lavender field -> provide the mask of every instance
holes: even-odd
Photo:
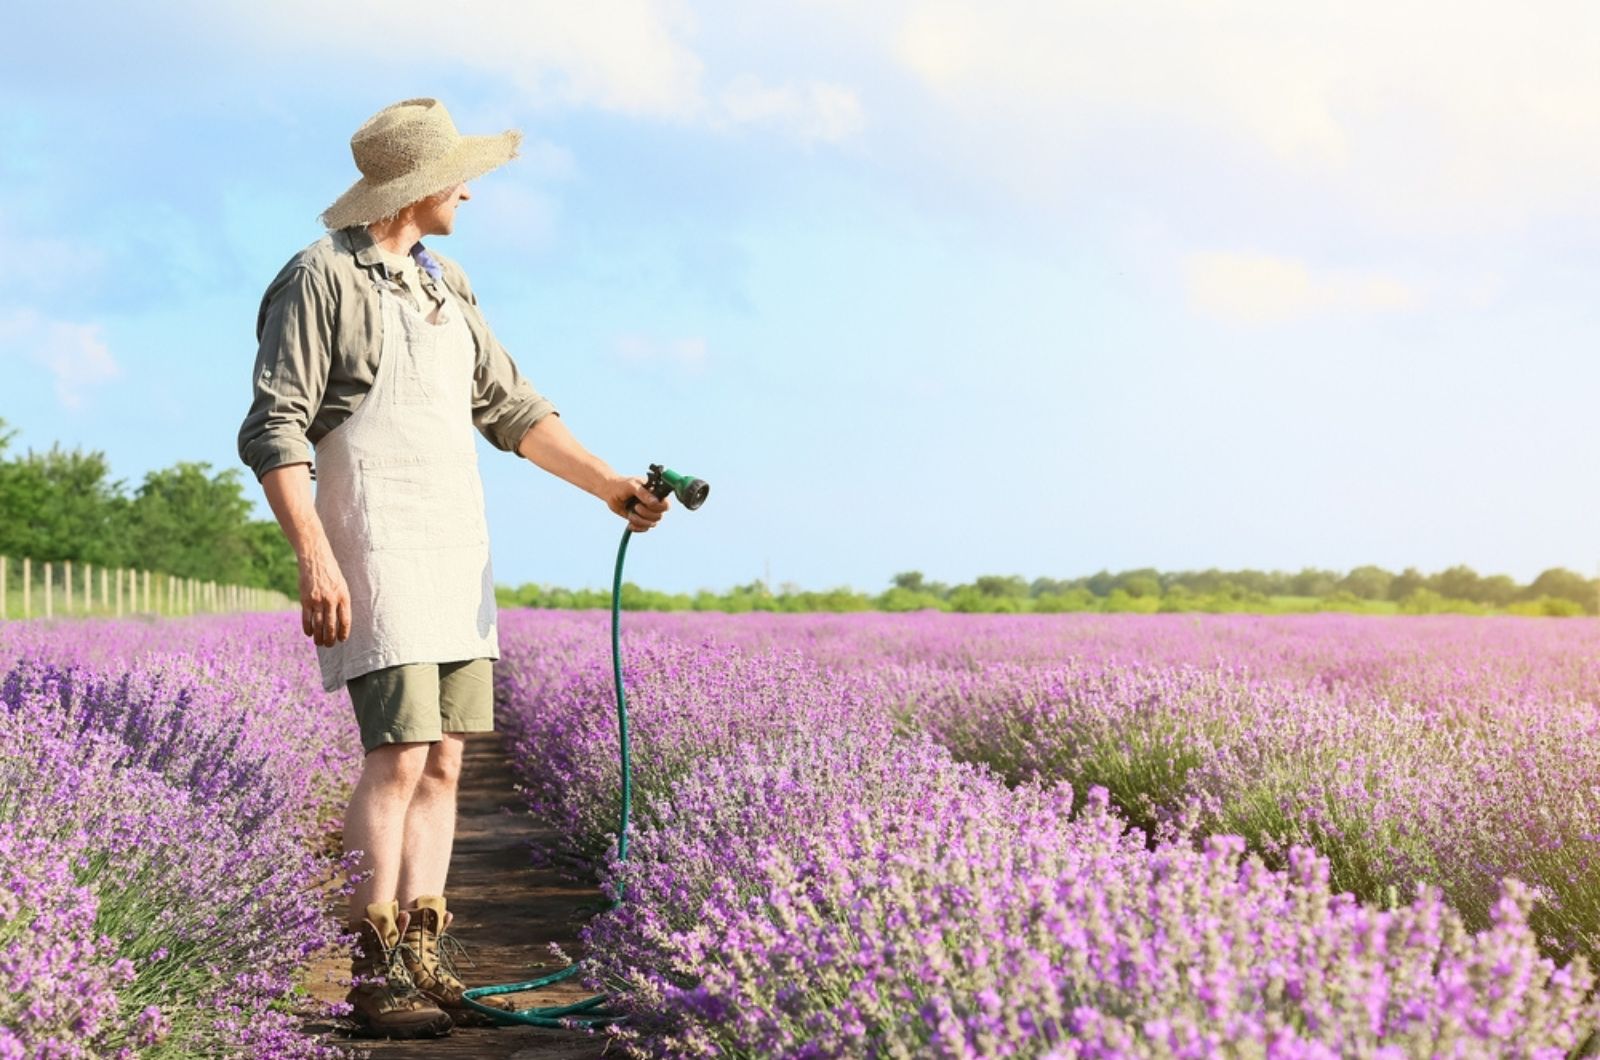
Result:
[[[1599,1021],[1591,970],[1600,918],[1600,741],[1600,639],[1590,623],[1510,619],[1209,616],[786,616],[630,615],[625,643],[636,761],[635,831],[628,861],[618,864],[610,838],[618,776],[602,616],[525,613],[508,618],[501,708],[533,812],[561,822],[570,856],[591,861],[624,904],[589,927],[595,986],[618,990],[634,1017],[623,1038],[641,1056],[1569,1056]]]
[[[636,772],[629,860],[615,859],[618,765],[605,614],[513,611],[504,615],[499,714],[530,812],[559,825],[560,847],[539,851],[625,899],[585,927],[591,985],[616,992],[632,1019],[612,1032],[631,1055],[728,1057],[1571,1056],[1600,1022],[1591,968],[1600,944],[1600,634],[1590,622],[1497,618],[1304,616],[626,615],[624,636]],[[0,692],[9,734],[0,751],[0,1057],[332,1055],[297,1030],[294,981],[312,953],[338,940],[322,891],[342,873],[329,832],[359,766],[347,703],[319,691],[311,652],[291,615],[167,622],[0,625]]]

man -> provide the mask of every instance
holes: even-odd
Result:
[[[455,826],[455,799],[465,733],[493,730],[491,663],[498,655],[496,607],[472,430],[601,499],[637,533],[653,527],[666,509],[636,477],[621,476],[577,443],[549,402],[530,386],[488,329],[462,269],[423,246],[422,238],[450,234],[471,180],[515,157],[521,134],[462,137],[438,100],[413,98],[384,109],[361,126],[350,143],[361,178],[321,216],[330,233],[292,258],[267,289],[258,318],[253,404],[238,436],[241,458],[254,470],[299,562],[303,630],[315,641],[325,688],[348,687],[366,757],[344,821],[345,848],[364,852],[350,906],[350,929],[358,938],[349,999],[360,1032],[383,1037],[431,1037],[474,1015],[461,996],[465,986],[438,957],[450,919],[443,893]],[[312,500],[312,446],[317,487]]]

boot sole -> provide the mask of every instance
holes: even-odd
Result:
[[[449,1036],[454,1026],[453,1021],[446,1015],[443,1022],[436,1021],[414,1027],[381,1029],[368,1024],[357,1024],[350,1031],[350,1037],[372,1040],[410,1040],[440,1038]]]
[[[501,1022],[492,1017],[477,1010],[464,1006],[459,1008],[440,1006],[457,1026],[481,1028],[502,1026]],[[508,1016],[513,1014],[507,1010]]]

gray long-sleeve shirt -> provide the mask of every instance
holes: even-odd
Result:
[[[239,455],[258,478],[278,466],[312,462],[311,447],[356,410],[374,383],[382,348],[382,317],[378,285],[389,281],[382,254],[365,227],[351,227],[327,235],[292,258],[268,286],[258,316],[252,404],[238,434]],[[484,320],[464,271],[452,261],[429,250],[442,269],[443,281],[460,306],[477,350],[473,384],[472,417],[477,428],[495,447],[512,452],[530,426],[556,409],[526,381]]]

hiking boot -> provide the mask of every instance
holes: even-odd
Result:
[[[447,912],[443,896],[419,896],[408,913],[410,919],[403,938],[402,959],[411,978],[420,992],[439,1006],[460,1026],[497,1026],[497,1020],[469,1006],[462,995],[468,988],[457,975],[456,957],[470,964],[460,942],[446,931],[454,915]],[[515,1004],[500,996],[487,996],[473,1000],[480,1004],[506,1012],[516,1012]]]
[[[353,1010],[349,1017],[356,1023],[355,1035],[365,1037],[403,1039],[436,1037],[448,1034],[453,1026],[450,1017],[417,991],[402,959],[404,948],[401,938],[402,924],[396,901],[368,904],[365,921],[351,928],[358,936],[357,950],[352,962],[353,985],[346,998]]]

